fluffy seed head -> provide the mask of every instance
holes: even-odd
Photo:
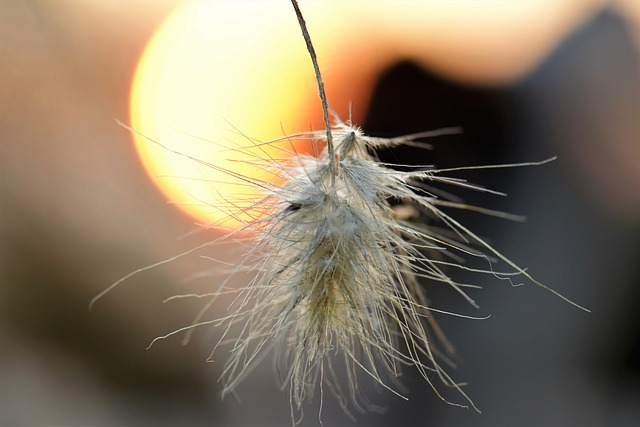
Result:
[[[404,165],[400,171],[375,159],[374,150],[403,144],[418,145],[415,138],[450,133],[451,129],[387,139],[366,136],[362,131],[337,119],[332,131],[336,141],[332,156],[326,148],[316,157],[287,152],[284,159],[262,158],[251,164],[270,172],[275,178],[267,182],[245,178],[245,184],[260,188],[265,196],[245,209],[254,219],[245,223],[245,230],[252,230],[247,257],[236,269],[253,273],[251,281],[240,289],[223,290],[203,295],[212,297],[191,325],[157,338],[153,342],[186,330],[188,339],[195,327],[206,325],[224,326],[219,344],[230,344],[229,358],[223,370],[224,394],[233,393],[246,376],[271,350],[275,350],[282,386],[290,391],[292,413],[302,413],[304,403],[326,385],[349,415],[352,407],[360,411],[375,409],[363,392],[361,381],[368,377],[378,385],[403,398],[398,379],[403,368],[415,368],[439,397],[440,385],[458,390],[464,402],[447,402],[459,406],[473,405],[460,386],[445,371],[442,365],[450,363],[446,356],[453,351],[432,316],[437,313],[473,318],[432,308],[427,298],[424,285],[435,282],[448,285],[472,305],[478,307],[464,289],[472,285],[456,283],[443,268],[458,268],[510,280],[510,276],[522,275],[579,308],[583,308],[543,285],[440,208],[468,209],[488,214],[511,217],[505,214],[465,204],[430,187],[432,183],[444,183],[491,193],[495,192],[443,174],[448,171],[465,169],[437,169]],[[226,292],[236,293],[227,316],[208,320],[204,318],[219,295]],[[290,136],[285,139],[303,138],[326,144],[325,132],[311,132]],[[93,299],[92,303],[132,275],[177,258],[175,257],[126,275]],[[465,266],[464,257],[479,257],[488,263],[486,270]],[[511,267],[511,272],[497,273],[491,265],[497,259]],[[487,168],[538,165],[549,161],[480,167]],[[238,149],[259,148],[262,144],[248,138],[252,146]],[[229,209],[242,205],[241,201],[229,200]],[[423,219],[415,222],[410,219],[419,216]],[[235,240],[232,232],[227,238]],[[225,171],[237,178],[233,171]]]
[[[436,179],[436,171],[421,170],[397,171],[375,160],[371,150],[411,140],[371,138],[355,127],[339,122],[333,130],[335,141],[335,165],[330,167],[327,149],[319,157],[297,156],[286,164],[267,161],[283,185],[260,184],[266,195],[254,208],[269,215],[247,224],[257,235],[250,256],[257,275],[251,284],[240,291],[228,323],[242,323],[241,332],[232,347],[230,360],[224,370],[225,392],[232,392],[269,346],[277,349],[283,385],[289,388],[293,408],[301,410],[304,401],[313,395],[317,383],[329,385],[347,410],[347,399],[359,409],[369,407],[367,399],[359,393],[358,379],[367,376],[398,395],[397,378],[403,365],[414,366],[431,385],[434,375],[444,384],[460,389],[441,367],[436,355],[443,355],[432,340],[434,322],[428,302],[417,280],[421,277],[449,284],[466,296],[460,287],[442,271],[439,256],[426,256],[427,251],[442,251],[454,248],[470,252],[432,231],[399,218],[389,200],[412,206],[446,223],[448,217],[437,208],[437,197],[416,194],[418,182]],[[338,381],[333,369],[337,357],[346,368],[346,381]],[[325,134],[316,132],[296,136],[323,140]],[[448,223],[456,233],[466,232]]]

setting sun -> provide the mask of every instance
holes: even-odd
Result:
[[[131,102],[132,127],[145,137],[136,135],[136,145],[143,163],[160,188],[172,202],[200,221],[207,223],[217,223],[234,213],[229,203],[236,204],[238,199],[249,199],[257,197],[255,190],[219,170],[223,169],[262,179],[268,178],[255,174],[245,161],[252,160],[252,154],[232,149],[251,145],[247,137],[269,140],[283,136],[283,131],[291,132],[300,126],[301,111],[306,111],[305,103],[312,102],[314,94],[313,74],[293,72],[306,69],[304,45],[293,35],[282,35],[277,45],[264,34],[285,30],[276,18],[281,10],[255,3],[255,9],[263,8],[262,13],[246,14],[236,1],[187,3],[174,13],[157,32],[140,60],[133,87]],[[192,159],[197,159],[215,165],[216,169]],[[233,226],[233,219],[223,225]],[[264,18],[262,23],[250,21]],[[149,141],[157,141],[162,147]],[[273,150],[269,154],[278,156]]]

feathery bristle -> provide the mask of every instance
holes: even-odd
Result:
[[[191,325],[156,339],[187,331],[187,341],[194,328],[205,325],[223,325],[223,334],[214,351],[223,343],[231,343],[230,356],[223,370],[224,394],[233,393],[246,376],[274,348],[283,387],[290,390],[292,412],[302,413],[304,403],[312,398],[317,388],[328,387],[349,415],[351,406],[361,412],[375,408],[362,392],[360,381],[367,376],[382,387],[403,398],[398,379],[404,366],[416,369],[438,396],[452,405],[476,408],[457,382],[448,375],[441,364],[451,364],[446,356],[453,351],[433,317],[434,312],[477,320],[481,318],[438,310],[430,306],[422,282],[428,281],[446,284],[476,308],[476,303],[464,290],[472,285],[456,283],[441,267],[454,267],[509,280],[511,276],[522,275],[571,303],[577,305],[533,279],[530,275],[444,211],[440,207],[467,209],[511,218],[505,214],[465,204],[453,198],[444,197],[428,185],[431,181],[492,193],[496,192],[458,179],[444,176],[445,169],[403,166],[400,171],[375,159],[374,150],[414,142],[414,138],[440,134],[433,132],[387,139],[368,137],[359,129],[336,119],[336,125],[332,128],[335,144],[332,157],[326,148],[316,157],[289,152],[287,160],[257,159],[252,164],[270,172],[273,180],[265,181],[245,178],[245,185],[259,187],[264,197],[243,210],[254,220],[246,222],[243,231],[250,231],[249,252],[236,271],[249,271],[255,276],[245,287],[227,292],[236,293],[228,315],[220,319],[202,320],[222,291],[207,294],[212,297]],[[326,132],[309,132],[286,137],[290,139],[311,139],[316,144],[326,144]],[[439,391],[440,385],[457,390],[464,402],[449,402]],[[465,257],[481,257],[490,265],[485,270],[463,265]],[[414,222],[398,213],[403,210],[428,216],[432,223]],[[512,272],[500,273],[493,270],[492,260],[499,260],[511,267]],[[540,162],[476,167],[496,168],[543,164],[553,159]],[[336,359],[342,360],[343,379],[335,371]],[[248,138],[254,147],[277,142],[258,143]],[[230,206],[239,206],[239,202],[229,200]],[[400,203],[392,207],[390,200]]]
[[[259,271],[253,283],[241,290],[228,324],[243,322],[240,334],[232,348],[231,357],[224,371],[225,392],[232,392],[267,347],[278,348],[284,385],[290,388],[293,406],[299,411],[306,398],[312,396],[318,382],[329,381],[331,390],[341,390],[345,384],[338,384],[327,359],[338,353],[347,368],[347,392],[356,408],[367,407],[366,399],[358,396],[358,371],[372,377],[377,383],[399,395],[394,385],[403,365],[414,366],[431,385],[434,372],[444,384],[460,389],[442,368],[435,355],[438,351],[431,340],[429,322],[433,322],[431,310],[417,276],[449,284],[471,301],[462,289],[440,269],[436,260],[425,255],[425,249],[443,251],[457,246],[424,228],[399,218],[388,202],[393,199],[418,208],[447,224],[461,235],[467,234],[465,229],[456,226],[437,207],[438,197],[416,195],[414,182],[435,179],[435,171],[398,171],[376,161],[370,153],[370,149],[397,144],[399,139],[368,138],[358,129],[340,122],[333,129],[336,161],[333,170],[329,165],[327,149],[317,158],[299,155],[291,165],[271,164],[285,184],[275,186],[262,185],[267,194],[254,208],[270,215],[246,225],[257,233],[256,242],[251,255]],[[316,132],[306,136],[323,140],[323,133]]]

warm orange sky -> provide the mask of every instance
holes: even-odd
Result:
[[[132,93],[132,126],[142,134],[178,152],[242,174],[265,179],[255,168],[240,161],[251,157],[227,150],[232,145],[246,146],[247,142],[236,130],[262,141],[283,137],[283,132],[290,133],[321,128],[320,104],[309,58],[289,3],[261,1],[234,2],[186,2],[176,8],[154,35],[139,65]],[[543,2],[507,2],[491,1],[301,2],[318,55],[330,102],[344,119],[352,102],[354,123],[362,120],[376,77],[387,67],[405,58],[451,79],[481,85],[500,85],[512,83],[534,69],[562,38],[604,5],[603,1]],[[240,185],[237,180],[137,137],[137,146],[145,167],[165,196],[204,224],[218,222],[257,196],[253,189]],[[620,1],[618,5],[630,8],[638,3]]]

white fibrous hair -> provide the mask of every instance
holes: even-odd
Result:
[[[220,342],[231,342],[230,356],[223,371],[224,394],[232,393],[269,350],[275,349],[282,386],[290,390],[292,410],[302,412],[304,402],[326,384],[348,414],[350,402],[359,412],[373,408],[358,381],[363,375],[389,391],[406,399],[399,389],[398,377],[403,366],[413,366],[442,399],[456,406],[474,405],[458,384],[446,373],[441,364],[451,364],[446,356],[453,350],[433,319],[433,312],[441,312],[431,307],[419,280],[444,283],[459,293],[472,305],[478,307],[464,290],[465,285],[456,283],[442,268],[451,266],[505,278],[511,274],[530,276],[442,210],[440,206],[478,210],[488,214],[506,215],[452,201],[429,191],[428,182],[442,182],[483,191],[491,191],[459,179],[442,176],[443,170],[405,165],[399,170],[377,160],[374,151],[407,143],[417,145],[415,138],[450,133],[451,129],[388,139],[365,136],[361,130],[336,119],[333,157],[326,148],[317,157],[290,152],[287,160],[263,159],[251,163],[276,177],[268,182],[247,178],[248,183],[261,189],[265,197],[245,210],[254,219],[245,222],[242,232],[251,231],[250,250],[240,269],[255,274],[248,285],[229,292],[237,292],[230,307],[229,315],[221,319],[203,321],[204,309],[193,324],[158,339],[202,325],[227,325]],[[511,273],[497,273],[490,267],[482,271],[462,265],[461,255],[503,260],[514,269]],[[435,381],[458,390],[466,403],[453,403],[440,394]],[[311,139],[316,143],[327,143],[324,131],[292,135],[286,139]],[[411,221],[411,216],[427,216],[431,221]],[[336,375],[337,362],[343,374]],[[221,291],[210,294],[216,298]]]
[[[447,356],[454,352],[432,315],[439,313],[473,319],[484,319],[432,308],[427,298],[424,283],[445,283],[474,307],[479,307],[464,288],[480,286],[457,283],[446,271],[456,268],[509,280],[519,274],[576,306],[582,308],[541,283],[440,208],[466,209],[513,219],[518,217],[466,204],[431,187],[429,183],[444,183],[484,192],[503,194],[443,174],[448,171],[540,165],[551,161],[446,169],[437,169],[426,166],[390,165],[377,160],[376,150],[404,145],[429,147],[415,139],[456,132],[455,127],[394,138],[368,137],[358,128],[337,119],[331,130],[334,142],[331,156],[328,145],[317,157],[283,149],[283,158],[259,157],[250,164],[267,172],[269,180],[243,177],[230,170],[218,169],[259,189],[264,196],[243,209],[245,215],[233,215],[245,225],[222,239],[248,244],[247,256],[235,269],[253,275],[246,287],[226,289],[229,278],[222,283],[218,291],[199,295],[189,294],[170,298],[212,296],[191,324],[158,338],[152,342],[186,331],[185,343],[195,328],[207,325],[223,326],[221,337],[211,355],[223,344],[231,344],[230,354],[222,373],[225,394],[233,393],[246,376],[271,350],[275,350],[281,386],[289,389],[292,415],[303,412],[303,404],[326,385],[350,417],[350,405],[360,412],[377,409],[366,396],[360,379],[367,377],[394,394],[406,399],[398,380],[403,367],[414,367],[439,397],[451,405],[476,408],[457,382],[451,378],[442,365],[454,365]],[[283,141],[312,140],[314,147],[327,143],[327,133],[319,131],[298,134],[266,143],[247,138],[253,146],[237,149],[247,154],[268,144],[278,146]],[[221,294],[233,294],[228,315],[210,320],[204,318]],[[463,402],[451,401],[441,393],[438,384],[459,391]],[[488,263],[485,269],[466,265],[464,257],[477,257]],[[493,270],[493,262],[500,260],[512,269],[502,273]],[[237,208],[245,201],[228,199],[229,209]],[[132,275],[127,276],[97,296],[95,300]]]
[[[450,220],[437,207],[439,202],[435,196],[417,196],[417,181],[442,180],[435,171],[397,171],[375,160],[370,153],[371,149],[400,144],[404,139],[383,139],[366,137],[359,129],[340,123],[333,130],[335,145],[334,162],[329,162],[327,149],[317,158],[298,155],[288,165],[272,164],[284,184],[268,187],[266,197],[258,204],[268,215],[248,225],[257,233],[258,274],[253,283],[242,291],[241,303],[230,319],[246,321],[233,348],[223,375],[226,381],[225,392],[235,388],[263,348],[272,344],[276,346],[284,384],[289,388],[293,405],[299,410],[307,397],[313,396],[317,381],[328,381],[338,397],[349,396],[357,408],[367,406],[366,397],[359,395],[357,372],[361,371],[398,395],[393,385],[402,365],[414,366],[430,384],[434,373],[447,385],[458,387],[438,364],[426,318],[430,319],[429,304],[416,278],[421,277],[448,284],[465,294],[441,269],[437,261],[424,255],[426,250],[444,250],[455,245],[427,229],[402,220],[390,205],[390,200],[415,207],[435,218]],[[346,367],[346,381],[338,381],[333,370],[330,353],[336,353]],[[324,133],[318,132],[309,136],[322,139]],[[457,232],[466,232],[450,223]]]

